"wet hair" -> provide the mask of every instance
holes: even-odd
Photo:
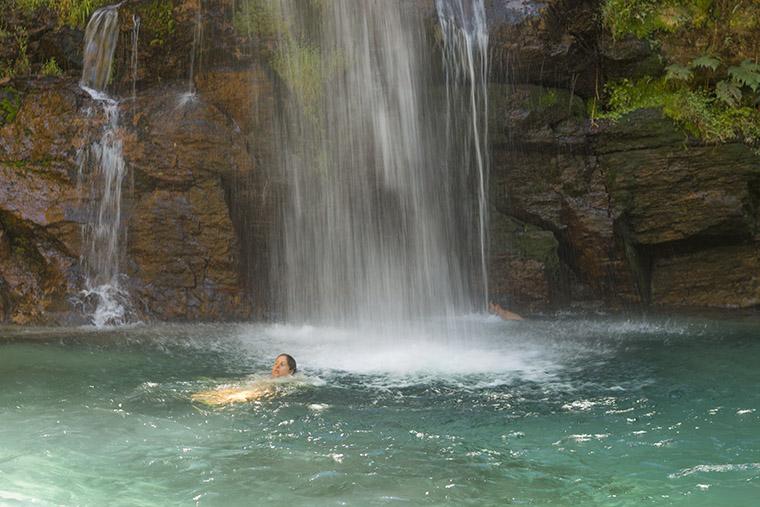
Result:
[[[291,373],[291,374],[295,374],[297,371],[297,364],[295,360],[291,355],[284,353],[281,354],[276,357],[285,357],[289,368]]]

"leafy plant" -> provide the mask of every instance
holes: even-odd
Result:
[[[325,51],[312,41],[308,28],[303,29],[293,26],[285,12],[278,10],[277,3],[270,0],[243,0],[239,4],[233,20],[234,27],[241,35],[248,38],[253,42],[273,43],[273,48],[265,47],[264,55],[268,60],[271,66],[312,120],[317,123],[318,104],[324,93],[324,83],[343,66],[343,56],[337,51]],[[317,19],[324,6],[323,0],[304,0],[298,3],[298,8],[304,10],[309,18]]]
[[[687,81],[693,77],[693,72],[687,67],[677,64],[671,64],[665,68],[666,72],[666,80],[682,80]]]
[[[29,75],[31,68],[27,52],[28,44],[28,34],[24,28],[19,28],[16,32],[14,36],[17,47],[17,56],[13,65],[13,71],[14,75]]]
[[[3,88],[0,88],[0,127],[4,124],[13,122],[15,119],[21,104],[21,94],[15,89],[11,87],[7,87]]]
[[[740,88],[732,82],[724,80],[718,82],[716,85],[716,97],[729,106],[734,107],[738,106],[742,98],[742,92]]]
[[[233,19],[233,24],[238,33],[243,34],[249,37],[255,37],[261,39],[268,39],[273,38],[279,34],[286,31],[284,20],[277,11],[275,5],[265,0],[244,0],[240,5]]]
[[[675,86],[664,78],[644,78],[636,81],[624,80],[608,83],[605,90],[608,96],[606,109],[595,117],[616,120],[629,113],[639,109],[654,108],[661,109],[665,115],[674,120],[692,134],[708,142],[726,142],[740,138],[750,144],[757,143],[760,138],[760,111],[750,106],[732,106],[716,95],[700,90],[692,90],[682,86]]]
[[[44,76],[53,77],[60,77],[63,73],[61,69],[58,65],[55,58],[51,57],[44,63],[40,70],[40,74]]]
[[[760,2],[743,0],[604,0],[602,10],[604,23],[615,39],[632,36],[648,40],[651,47],[657,48],[668,64],[661,75],[650,75],[634,82],[624,80],[608,83],[597,114],[597,101],[592,102],[597,116],[615,119],[638,108],[658,108],[692,133],[707,141],[718,142],[737,139],[756,144],[760,138],[760,67],[757,50],[760,39]]]
[[[760,64],[755,63],[750,60],[746,59],[738,66],[733,66],[728,69],[728,74],[730,75],[734,82],[751,88],[753,92],[758,90],[760,86]]]
[[[717,70],[721,63],[721,59],[710,55],[702,55],[692,60],[689,66],[690,68],[703,69],[709,69],[713,71]]]
[[[166,42],[167,38],[175,32],[176,27],[173,10],[174,8],[171,0],[154,0],[141,8],[141,12],[142,25],[151,38],[150,45],[155,46],[161,46]]]

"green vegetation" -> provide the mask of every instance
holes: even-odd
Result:
[[[20,75],[30,75],[31,67],[27,52],[28,42],[27,30],[23,27],[18,27],[12,34],[5,31],[0,35],[0,43],[5,44],[9,44],[15,47],[15,59],[8,61],[4,61],[0,60],[0,80],[11,78]]]
[[[557,103],[558,99],[556,90],[551,89],[543,93],[539,97],[538,106],[543,109],[548,108],[553,106]]]
[[[52,57],[46,61],[41,68],[40,72],[43,76],[54,77],[60,77],[63,73],[61,69],[58,65],[55,58]]]
[[[141,17],[142,26],[145,31],[151,38],[150,45],[155,46],[160,46],[164,44],[169,36],[173,34],[176,28],[173,11],[174,8],[172,0],[154,0],[148,4],[141,6],[139,10]]]
[[[263,43],[262,54],[308,114],[316,122],[317,105],[324,92],[324,83],[342,67],[343,57],[335,52],[327,55],[316,43],[310,41],[315,38],[293,26],[284,13],[280,11],[276,3],[269,0],[245,0],[239,3],[233,22],[237,31],[255,42],[272,42],[273,48]],[[322,0],[305,0],[298,5],[306,19],[318,20],[324,6]],[[318,32],[318,27],[312,26],[313,31]]]
[[[15,119],[21,104],[21,93],[17,90],[11,87],[0,88],[0,126],[4,125],[4,124],[13,122]]]
[[[599,118],[618,119],[622,116],[637,109],[648,108],[661,108],[666,115],[684,127],[693,135],[709,142],[725,142],[740,138],[749,144],[760,143],[760,113],[755,105],[740,105],[734,92],[741,93],[741,89],[732,83],[720,85],[726,81],[720,81],[717,85],[729,87],[732,91],[725,97],[720,89],[692,87],[685,83],[675,84],[667,77],[656,78],[646,77],[637,81],[623,80],[610,83],[606,86],[607,98],[607,110],[595,116]]]
[[[322,94],[322,63],[319,48],[307,45],[299,41],[293,41],[283,44],[274,55],[271,62],[273,69],[307,108],[314,107]]]
[[[109,2],[107,0],[0,0],[0,44],[6,47],[14,47],[14,56],[0,59],[0,81],[18,76],[26,76],[38,71],[42,76],[61,75],[62,71],[54,59],[47,59],[44,64],[35,63],[34,70],[28,54],[28,32],[48,23],[51,18],[57,21],[58,26],[64,25],[76,28],[84,28],[93,10]]]
[[[279,14],[275,6],[270,2],[263,0],[250,0],[241,2],[239,8],[236,12],[233,21],[234,26],[238,33],[251,37],[255,37],[261,39],[270,39],[274,38],[279,34],[287,31],[283,18]]]
[[[636,81],[624,80],[608,83],[605,88],[605,101],[599,114],[596,102],[591,105],[595,116],[615,119],[638,108],[661,108],[665,114],[683,126],[693,134],[709,142],[723,142],[739,139],[750,144],[760,143],[760,66],[758,60],[760,45],[760,2],[752,0],[606,0],[603,6],[603,21],[614,37],[634,36],[647,39],[653,47],[659,50],[668,64],[663,75],[645,77]]]
[[[27,14],[33,14],[42,9],[46,9],[55,13],[58,18],[59,24],[74,27],[85,27],[91,13],[99,7],[108,3],[108,0],[10,0],[18,10]]]

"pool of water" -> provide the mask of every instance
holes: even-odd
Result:
[[[399,336],[389,340],[350,330],[269,325],[156,325],[98,331],[90,329],[0,329],[0,505],[388,505],[507,505],[757,505],[760,494],[760,323],[757,318],[744,320],[566,318],[542,321],[504,322],[485,317],[470,317],[468,324],[477,338],[438,341],[435,336]],[[246,381],[266,373],[279,351],[294,354],[302,374],[277,386],[279,396],[267,400],[214,409],[190,401],[192,392]]]

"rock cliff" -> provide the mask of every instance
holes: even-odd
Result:
[[[693,139],[656,110],[639,110],[616,122],[589,119],[589,102],[608,78],[639,75],[663,65],[646,43],[630,39],[614,42],[598,25],[598,1],[500,2],[491,2],[493,59],[489,127],[493,153],[490,180],[490,282],[493,300],[522,312],[545,312],[564,308],[617,309],[625,307],[689,308],[694,307],[745,308],[760,307],[760,156],[745,145],[734,143],[708,145]],[[142,319],[213,320],[264,317],[271,308],[270,252],[271,228],[282,185],[272,168],[278,78],[266,59],[272,40],[241,35],[234,27],[235,1],[128,2],[123,8],[119,49],[110,90],[121,97],[119,130],[130,175],[123,194],[124,265],[136,312]],[[81,152],[102,131],[105,120],[97,104],[76,86],[81,63],[82,28],[64,27],[41,15],[27,45],[32,69],[54,56],[62,68],[60,77],[15,76],[0,83],[0,321],[22,324],[79,322],[83,275],[80,256],[86,205],[92,197],[80,186]],[[136,69],[132,57],[133,14],[142,18]],[[203,8],[201,31],[197,24],[199,8]]]

